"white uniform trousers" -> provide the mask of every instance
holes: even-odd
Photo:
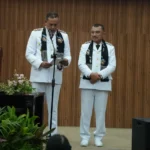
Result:
[[[32,83],[32,87],[35,88],[36,88],[36,92],[43,92],[45,93],[46,103],[47,101],[48,115],[48,125],[50,128],[50,122],[51,112],[51,108],[52,92],[52,84],[50,83]],[[58,115],[58,104],[60,91],[61,85],[55,84],[54,90],[53,105],[52,120],[52,128],[57,128],[53,131],[52,135],[57,133],[57,129]]]
[[[105,115],[107,104],[108,95],[108,91],[104,91],[88,89],[81,89],[81,110],[80,127],[80,135],[81,139],[89,140],[90,138],[90,133],[89,131],[91,119],[93,107],[94,107],[96,118],[96,130],[94,132],[94,137],[99,138],[101,141],[106,132],[105,123]]]

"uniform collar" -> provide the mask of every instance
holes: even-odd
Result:
[[[99,45],[97,43],[93,42],[93,50],[96,50],[97,51],[96,45]],[[100,46],[98,50],[101,50],[102,46],[102,40],[99,44]]]
[[[46,31],[47,36],[48,35],[50,41],[50,37],[49,32],[46,26],[45,25]],[[57,30],[56,32],[55,30],[52,40],[55,36],[56,37]]]

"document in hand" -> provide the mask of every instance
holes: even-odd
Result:
[[[58,57],[57,59],[56,57],[55,65],[57,65],[61,62],[60,61],[64,60],[62,58]],[[51,64],[54,65],[54,59],[49,63],[53,63]]]
[[[61,61],[60,59],[60,64],[62,64],[64,66],[68,66],[68,60],[66,59],[62,59]]]

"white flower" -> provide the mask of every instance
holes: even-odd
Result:
[[[18,80],[22,79],[19,75],[17,78]]]
[[[20,74],[20,77],[23,78],[24,78],[24,74]]]
[[[17,77],[20,75],[16,73],[16,74],[13,75]]]
[[[23,80],[18,80],[19,84],[22,84],[23,82]]]
[[[8,81],[8,86],[14,85],[13,84],[13,82],[9,80]]]
[[[17,84],[17,82],[15,81],[13,81],[13,85],[16,86]]]

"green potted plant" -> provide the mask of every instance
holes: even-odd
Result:
[[[31,116],[31,118],[28,110],[26,114],[23,114],[18,116],[16,115],[16,111],[14,107],[11,107],[7,106],[9,107],[0,108],[0,150],[42,150],[43,148],[43,143],[46,143],[47,141],[45,137],[52,132],[53,132],[54,129],[51,130],[43,134],[43,132],[46,126],[44,125],[43,124],[40,128],[37,123],[36,125],[35,122],[37,116]]]
[[[5,83],[0,83],[0,94],[5,94],[5,93],[7,86]]]

